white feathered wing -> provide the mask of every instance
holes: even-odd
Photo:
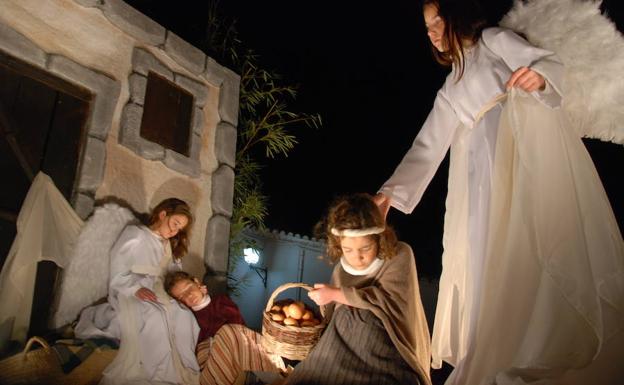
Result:
[[[75,320],[82,309],[107,296],[108,292],[109,270],[110,259],[109,251],[126,225],[137,220],[131,210],[114,203],[107,203],[95,209],[94,213],[87,221],[79,236],[68,265],[64,269],[60,287],[55,296],[56,308],[50,322],[52,328],[59,328]]]
[[[624,55],[624,37],[616,28],[613,22],[600,12],[600,1],[586,0],[515,0],[513,8],[506,14],[499,24],[522,34],[533,44],[556,53],[564,64],[566,69],[563,82],[564,108],[571,120],[582,136],[624,144]]]

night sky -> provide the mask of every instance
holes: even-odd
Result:
[[[437,90],[442,84],[448,72],[433,61],[428,45],[419,2],[402,0],[390,2],[300,1],[262,1],[222,0],[220,6],[224,16],[236,19],[240,40],[259,54],[262,65],[283,75],[285,83],[299,85],[298,99],[289,106],[295,112],[321,113],[323,128],[293,127],[300,143],[288,157],[266,161],[262,176],[265,192],[269,197],[269,215],[266,222],[269,228],[311,236],[312,229],[334,196],[351,192],[367,192],[373,194],[390,175],[408,149],[430,109]],[[446,195],[448,155],[418,206],[410,216],[391,209],[388,220],[398,230],[399,238],[411,244],[418,261],[419,274],[439,277],[444,205]],[[204,37],[206,5],[196,1],[177,1],[175,8],[156,0],[130,0],[130,4],[193,44]],[[624,215],[624,188],[620,182],[624,160],[623,146],[587,140],[588,145],[622,228]],[[487,12],[491,22],[497,21],[513,3],[509,0],[488,0]],[[622,32],[624,24],[624,13],[617,0],[603,1],[603,5]]]

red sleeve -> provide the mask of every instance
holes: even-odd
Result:
[[[220,295],[212,298],[211,301],[207,307],[198,311],[194,312],[200,328],[199,341],[200,342],[209,337],[213,337],[222,326],[229,323],[245,325],[245,323],[238,307],[227,295]]]
[[[241,313],[237,305],[226,295],[221,295],[214,299],[218,301],[217,312],[222,317],[224,325],[228,323],[245,325],[245,323]]]

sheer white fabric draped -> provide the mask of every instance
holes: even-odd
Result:
[[[84,224],[54,184],[49,176],[40,172],[35,177],[20,210],[17,220],[17,233],[0,275],[0,347],[12,339],[25,343],[30,321],[37,265],[39,261],[47,260],[55,263],[62,268],[68,265],[72,249]]]
[[[496,160],[493,171],[488,243],[485,255],[478,326],[476,331],[474,348],[450,383],[491,384],[516,384],[552,378],[553,382],[567,370],[584,368],[594,360],[606,342],[624,328],[624,244],[610,205],[592,161],[576,131],[572,129],[561,110],[550,109],[523,92],[514,90],[510,94],[501,115],[496,148]],[[592,378],[597,384],[615,383],[614,373],[594,373]],[[622,350],[610,359],[618,360],[623,357]]]

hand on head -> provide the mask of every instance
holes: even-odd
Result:
[[[389,197],[388,197],[382,193],[377,193],[373,198],[374,203],[377,205],[381,213],[384,220],[385,221],[390,208],[390,202],[391,204]]]
[[[531,92],[539,90],[543,90],[545,87],[545,80],[543,76],[538,73],[527,67],[522,67],[513,72],[506,84],[506,89],[509,90],[514,87],[520,88],[526,92]]]

